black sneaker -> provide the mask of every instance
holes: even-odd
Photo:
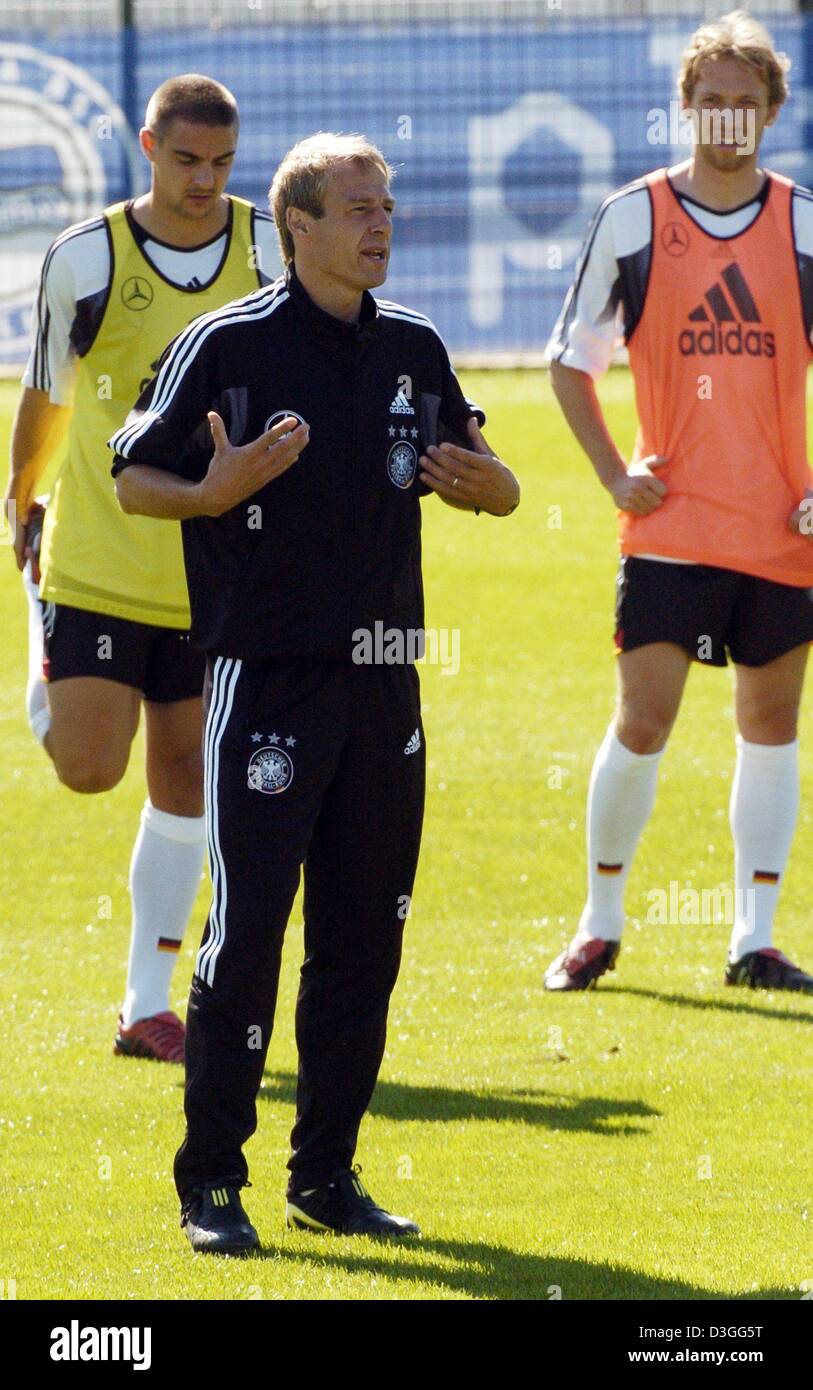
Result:
[[[396,1238],[421,1235],[419,1227],[407,1218],[393,1215],[377,1206],[357,1176],[362,1171],[358,1167],[353,1170],[339,1170],[328,1184],[308,1192],[289,1194],[286,1205],[286,1221],[288,1226],[296,1229],[333,1232],[338,1234]]]
[[[596,982],[605,972],[614,970],[620,947],[620,941],[608,941],[598,938],[589,938],[575,951],[569,946],[549,966],[544,977],[544,987],[550,991],[583,990],[594,987]]]
[[[239,1185],[233,1183],[208,1183],[194,1189],[182,1206],[181,1225],[195,1251],[228,1255],[241,1254],[259,1248],[260,1244],[258,1233],[248,1219],[241,1203]]]
[[[807,974],[775,948],[763,948],[746,954],[739,960],[728,964],[725,975],[725,984],[730,985],[742,985],[769,990],[780,989],[813,994],[813,977]]]

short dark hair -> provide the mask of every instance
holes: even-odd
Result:
[[[145,124],[159,140],[163,138],[173,120],[179,118],[207,126],[229,126],[239,124],[239,114],[236,99],[226,87],[211,78],[197,74],[185,74],[170,78],[160,85],[152,95],[147,105]]]

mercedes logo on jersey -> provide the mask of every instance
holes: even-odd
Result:
[[[675,257],[683,256],[689,249],[689,238],[688,233],[681,223],[675,222],[669,222],[663,228],[661,234],[661,244],[666,252]]]
[[[141,276],[130,277],[123,283],[120,294],[122,303],[129,309],[144,311],[152,302],[155,295],[149,280]]]
[[[305,421],[300,413],[292,409],[283,409],[275,412],[267,419],[263,428],[264,433],[269,431],[286,418],[293,418],[297,421],[298,425],[304,425]],[[282,439],[287,438],[287,433],[280,438]]]

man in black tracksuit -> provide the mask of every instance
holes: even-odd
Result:
[[[351,1169],[360,1121],[370,1101],[384,1049],[389,997],[396,979],[422,831],[425,753],[414,652],[423,630],[419,498],[430,490],[462,508],[506,515],[518,502],[517,480],[491,453],[478,429],[483,414],[465,400],[437,332],[424,316],[369,294],[386,276],[392,225],[388,167],[379,152],[358,137],[321,136],[295,146],[277,173],[271,195],[288,273],[276,283],[195,321],[169,346],[156,377],[111,443],[120,502],[129,511],[182,520],[193,638],[208,654],[210,687],[205,756],[212,903],[193,978],[187,1021],[186,1138],[176,1157],[175,1174],[186,1230],[194,1248],[232,1253],[259,1243],[239,1200],[248,1175],[242,1147],[256,1127],[256,1100],[273,1022],[283,937],[304,862],[305,953],[296,1014],[299,1073],[287,1209],[289,1223],[302,1227],[388,1235],[417,1233],[416,1225],[375,1205]]]

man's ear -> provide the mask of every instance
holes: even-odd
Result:
[[[139,141],[141,149],[149,161],[154,163],[154,155],[157,142],[155,135],[148,127],[142,127],[139,133]]]
[[[309,225],[307,215],[303,210],[288,206],[286,210],[286,225],[293,236],[309,236]]]

